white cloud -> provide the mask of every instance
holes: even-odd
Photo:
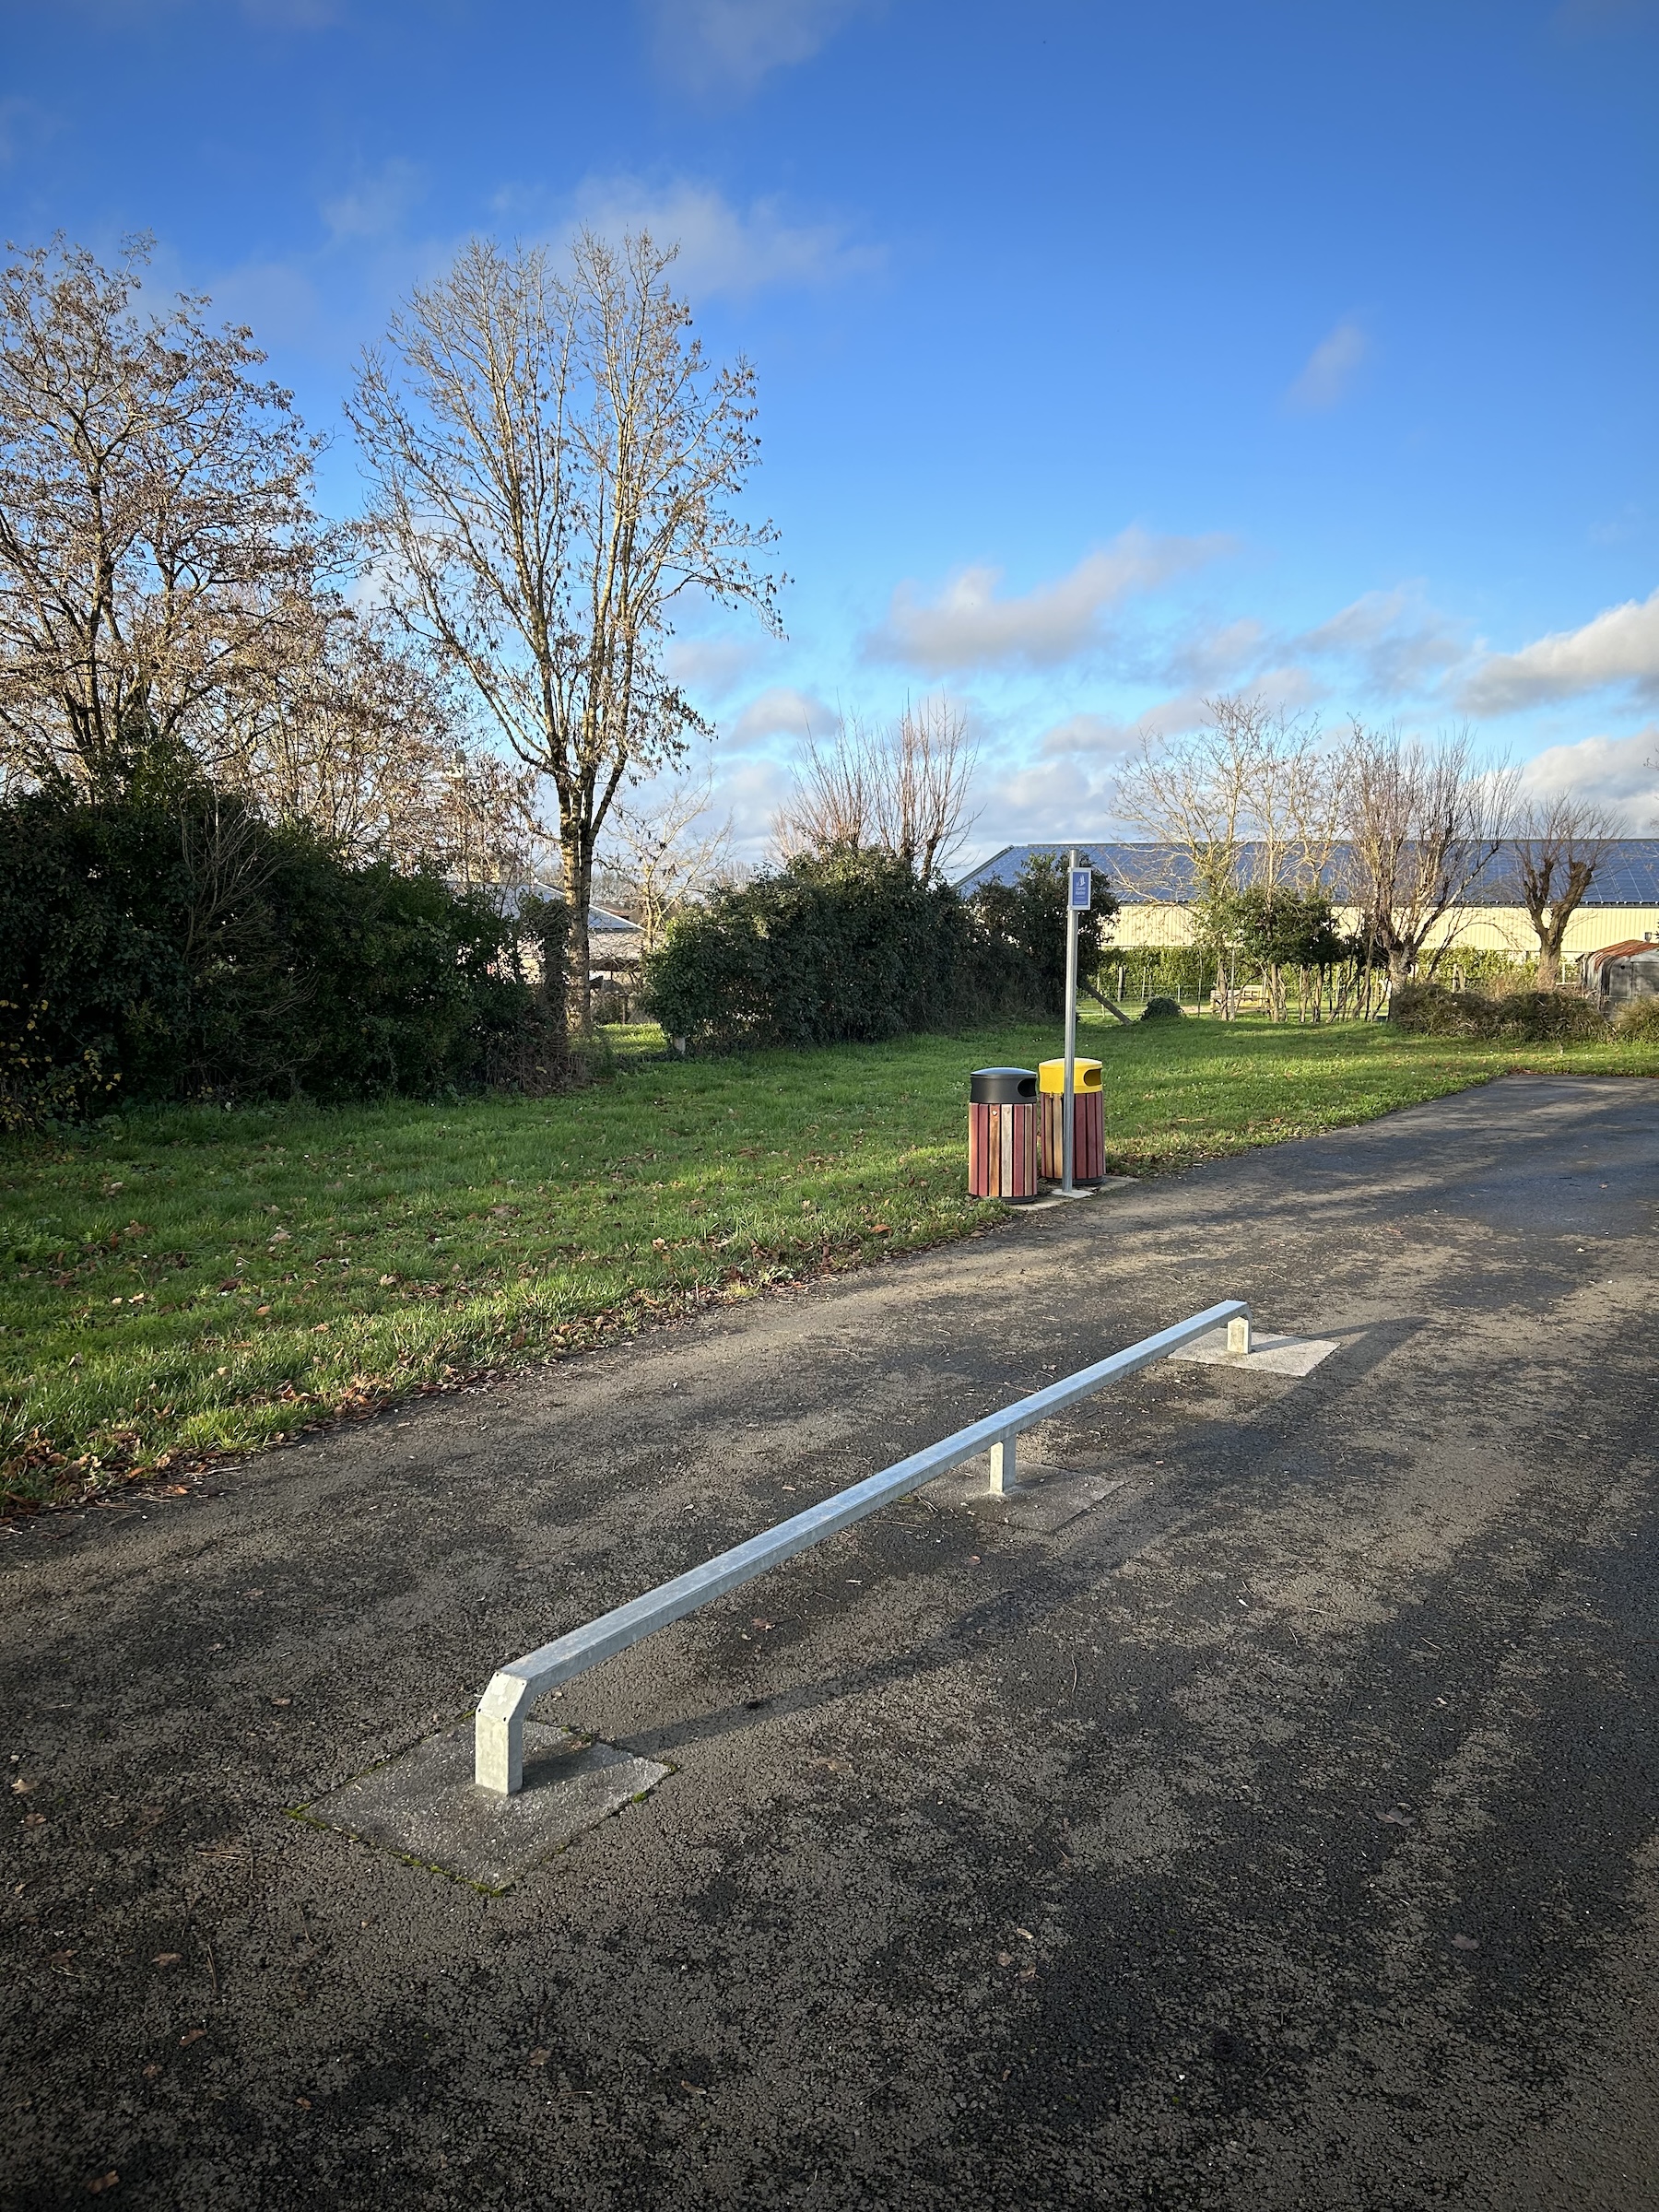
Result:
[[[747,96],[774,70],[810,61],[848,19],[866,9],[870,0],[646,0],[659,60],[668,73],[695,93],[741,98]]]
[[[720,699],[730,693],[753,666],[762,648],[756,641],[729,638],[676,638],[668,642],[664,658],[669,680],[706,699]]]
[[[1265,626],[1253,618],[1242,618],[1216,627],[1196,629],[1179,639],[1164,657],[1160,673],[1172,679],[1207,689],[1226,688],[1259,663],[1264,652],[1272,646]]]
[[[657,188],[634,176],[620,175],[586,180],[576,194],[575,222],[609,237],[647,229],[659,244],[679,246],[675,278],[694,295],[744,297],[772,285],[817,286],[867,273],[882,265],[880,250],[849,242],[842,226],[790,221],[779,198],[759,199],[744,209],[735,206],[714,187],[684,180]]]
[[[713,795],[712,811],[716,818],[729,814],[732,823],[734,857],[751,865],[765,862],[771,854],[771,819],[790,794],[791,782],[787,769],[778,761],[762,754],[721,766]]]
[[[747,703],[730,724],[721,724],[721,742],[735,749],[757,747],[780,735],[800,744],[809,734],[821,739],[836,727],[837,711],[812,695],[784,685],[768,688]]]
[[[984,564],[958,571],[935,601],[924,601],[909,581],[896,587],[885,623],[864,641],[865,657],[894,661],[934,674],[1013,663],[1052,667],[1097,648],[1104,641],[1100,618],[1106,609],[1131,594],[1148,591],[1230,550],[1230,541],[1217,535],[1205,537],[1155,536],[1135,526],[1081,560],[1066,576],[1023,595],[998,598],[995,592],[1003,571]]]
[[[206,288],[213,300],[216,315],[231,324],[248,325],[257,344],[264,347],[314,345],[326,334],[327,319],[318,287],[306,267],[290,262],[244,263],[210,280]]]
[[[1547,747],[1522,765],[1523,787],[1528,794],[1545,798],[1567,794],[1606,805],[1623,816],[1631,832],[1640,834],[1659,827],[1659,725],[1657,722],[1627,737],[1599,735]]]
[[[365,175],[348,191],[324,203],[321,210],[334,240],[380,241],[401,232],[406,217],[425,189],[424,172],[416,163],[401,158],[391,158],[374,171]]]
[[[1086,760],[1122,753],[1132,747],[1137,735],[1136,726],[1099,713],[1084,711],[1070,714],[1044,733],[1035,747],[1038,759]]]
[[[1292,653],[1347,663],[1375,694],[1389,698],[1421,692],[1438,683],[1448,668],[1465,655],[1466,642],[1447,618],[1431,606],[1421,584],[1414,582],[1363,594],[1323,623],[1290,641]]]
[[[1347,393],[1354,376],[1369,353],[1371,341],[1356,320],[1347,317],[1318,343],[1287,395],[1289,406],[1300,411],[1321,411],[1334,406]]]
[[[1077,839],[1080,842],[1141,835],[1116,812],[1114,762],[1106,758],[1095,763],[1077,757],[982,761],[972,801],[979,810],[971,836],[951,870],[958,877],[1008,843]]]
[[[1659,697],[1659,589],[1642,602],[1631,601],[1606,610],[1575,630],[1551,633],[1512,654],[1488,656],[1462,686],[1462,703],[1474,714],[1501,714],[1547,700],[1576,696],[1620,682],[1633,685],[1641,695]]]

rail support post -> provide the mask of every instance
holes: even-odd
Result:
[[[992,1444],[989,1454],[990,1462],[989,1495],[1006,1496],[1017,1487],[1017,1435],[1010,1433]]]
[[[1251,1317],[1247,1312],[1230,1320],[1228,1324],[1228,1352],[1230,1356],[1248,1356],[1251,1350]]]
[[[477,1708],[475,1720],[475,1782],[478,1786],[505,1796],[520,1793],[523,1783],[524,1715],[532,1700],[532,1684],[504,1670],[493,1677]]]

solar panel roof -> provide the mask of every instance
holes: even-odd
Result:
[[[1184,850],[1172,844],[1080,839],[1075,842],[1080,857],[1104,872],[1120,901],[1130,904],[1158,901],[1186,903],[1194,895],[1192,865]],[[1591,906],[1659,906],[1659,838],[1611,840],[1584,905]],[[1072,843],[1010,844],[959,879],[959,888],[969,894],[986,882],[1013,883],[1032,854],[1065,857]],[[1505,905],[1520,903],[1507,881],[1512,870],[1512,846],[1504,849],[1486,866],[1466,903]],[[1264,847],[1254,843],[1244,846],[1246,879],[1255,874]],[[1333,857],[1332,876],[1339,880],[1347,849],[1338,846]]]

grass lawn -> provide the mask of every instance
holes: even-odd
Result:
[[[772,1283],[962,1236],[1003,1211],[964,1194],[966,1074],[980,1064],[1031,1064],[1057,1047],[1053,1031],[1018,1027],[965,1036],[700,1063],[645,1059],[638,1033],[619,1034],[616,1071],[571,1097],[314,1110],[132,1112],[116,1130],[0,1143],[0,1493],[16,1506],[91,1492],[145,1472],[171,1478],[211,1453],[288,1438],[310,1424],[508,1363],[571,1351],[700,1299],[740,1300]],[[1659,1076],[1659,1045],[1617,1042],[1531,1048],[1394,1035],[1383,1025],[1312,1030],[1187,1021],[1088,1029],[1081,1046],[1104,1060],[1110,1167],[1140,1175],[1367,1118],[1513,1070]]]

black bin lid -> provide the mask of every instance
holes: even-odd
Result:
[[[1005,1104],[1036,1100],[1040,1092],[1037,1071],[1016,1067],[992,1067],[974,1071],[971,1077],[971,1103]]]

